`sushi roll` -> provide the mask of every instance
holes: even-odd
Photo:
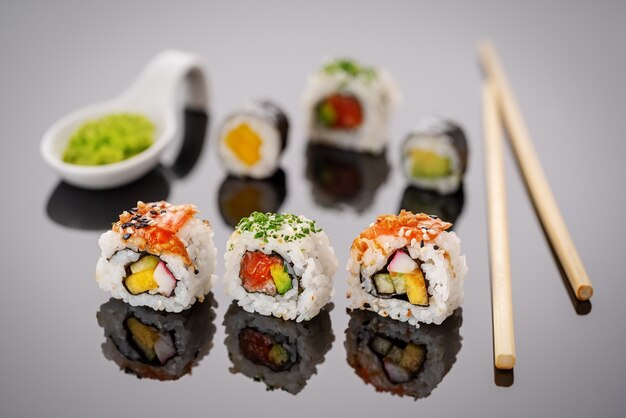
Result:
[[[306,176],[313,186],[313,194],[315,201],[322,206],[341,209],[345,206],[353,207],[358,213],[364,212],[372,203],[377,190],[386,181],[390,168],[385,154],[375,155],[351,152],[331,147],[321,144],[309,144],[307,151],[307,161]]]
[[[218,203],[220,212],[225,223],[234,228],[242,218],[247,217],[254,212],[278,212],[286,197],[286,173],[280,168],[276,173],[269,178],[265,179],[253,179],[241,178],[230,175],[226,178],[220,187],[218,193]]]
[[[160,312],[144,307],[134,307],[113,298],[101,306],[97,316],[98,324],[103,328],[106,340],[102,345],[102,350],[105,357],[114,362],[124,371],[140,378],[163,380],[176,380],[189,373],[210,350],[212,346],[212,339],[216,329],[213,323],[215,316],[214,308],[217,306],[210,293],[204,301],[196,304],[190,309],[180,313],[170,313]]]
[[[280,389],[295,395],[305,387],[308,381],[317,372],[317,366],[323,362],[325,354],[329,351],[334,340],[329,312],[325,308],[312,321],[302,322],[286,321],[276,318],[246,312],[235,303],[232,303],[225,316],[224,323],[226,335],[225,343],[232,366],[229,371],[234,374],[240,373],[255,380],[264,382],[268,390]]]
[[[409,324],[381,317],[369,311],[352,311],[346,335],[345,348],[347,352],[347,361],[361,379],[367,384],[373,385],[377,392],[386,392],[403,397],[408,396],[417,399],[427,397],[440,383],[456,361],[456,357],[461,348],[460,328],[462,324],[462,309],[458,308],[441,326],[427,325],[417,328]]]
[[[308,120],[310,140],[349,150],[378,154],[383,152],[388,141],[388,125],[391,112],[398,100],[398,91],[390,75],[383,69],[364,66],[355,61],[346,59],[336,59],[326,63],[308,78],[304,99]]]
[[[241,177],[248,177],[260,179],[270,177],[278,169],[280,157],[286,146],[289,126],[288,120],[284,112],[276,105],[268,101],[248,101],[240,108],[227,117],[220,130],[219,137],[219,154],[223,164],[229,173]]]
[[[114,298],[121,299],[134,306],[147,306],[157,310],[165,310],[171,312],[179,312],[190,307],[197,300],[202,301],[216,279],[216,249],[212,239],[213,233],[210,223],[196,218],[197,208],[190,204],[174,205],[162,201],[153,203],[138,202],[136,207],[122,213],[110,231],[103,233],[99,240],[101,255],[96,268],[96,280],[102,289],[111,293]]]
[[[460,126],[451,121],[438,118],[431,118],[420,123],[407,137],[402,147],[402,165],[405,176],[411,184],[423,189],[434,190],[441,194],[447,194],[456,192],[460,186],[467,167],[468,151],[468,144],[464,133]]]
[[[464,189],[462,183],[458,190],[452,194],[442,195],[436,192],[428,190],[424,190],[410,185],[405,188],[400,205],[400,211],[402,209],[416,213],[426,213],[437,216],[442,220],[456,225],[456,221],[463,211],[464,203]]]
[[[353,241],[347,266],[349,272],[347,293],[350,308],[372,310],[380,315],[419,326],[419,323],[428,323],[440,324],[457,308],[461,305],[463,298],[463,283],[467,270],[465,256],[461,255],[460,241],[454,232],[446,232],[452,225],[433,216],[402,211],[397,215],[381,215]]]
[[[309,320],[317,315],[321,308],[329,302],[333,292],[333,276],[337,268],[337,259],[326,235],[314,222],[304,217],[290,214],[260,213],[256,212],[241,220],[228,240],[225,257],[226,271],[224,278],[227,292],[244,310],[295,321]]]

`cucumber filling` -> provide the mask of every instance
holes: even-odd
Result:
[[[396,251],[390,258],[384,269],[373,275],[372,279],[373,285],[373,289],[372,294],[380,298],[392,298],[405,300],[412,304],[420,306],[429,306],[429,302],[428,283],[420,266],[418,261],[411,259],[406,249]]]
[[[377,333],[370,341],[369,346],[382,363],[382,367],[389,381],[395,384],[405,383],[416,378],[423,366],[426,356],[427,351],[425,345],[403,342]]]

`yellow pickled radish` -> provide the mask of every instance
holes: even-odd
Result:
[[[132,274],[127,277],[125,281],[125,285],[128,290],[131,294],[136,295],[155,289],[159,287],[158,283],[154,279],[154,273],[155,269],[151,269],[149,270],[145,270]]]
[[[252,130],[247,123],[242,123],[227,134],[225,140],[227,145],[240,161],[248,166],[252,166],[261,159],[260,150],[262,144],[262,140],[256,132]]]

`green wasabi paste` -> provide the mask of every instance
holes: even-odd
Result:
[[[119,114],[111,114],[98,119],[88,121],[79,127],[71,136],[63,155],[63,161],[72,164],[93,166],[94,165],[105,165],[125,160],[145,150],[154,143],[155,126],[148,118],[140,114],[121,113]]]

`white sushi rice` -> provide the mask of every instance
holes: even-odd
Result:
[[[334,293],[333,279],[338,263],[333,249],[330,245],[328,237],[323,231],[311,233],[297,240],[286,242],[282,237],[293,232],[292,226],[285,224],[277,232],[279,238],[268,238],[267,242],[261,238],[255,238],[254,231],[234,231],[227,242],[227,250],[224,257],[226,270],[224,277],[227,294],[237,301],[238,305],[248,312],[256,312],[263,315],[271,315],[288,320],[294,319],[299,322],[313,318],[330,300]],[[244,289],[240,276],[240,262],[246,252],[259,250],[266,254],[278,253],[292,268],[294,274],[300,279],[292,278],[292,288],[283,295],[272,296],[261,293],[249,293]],[[306,218],[300,217],[305,222],[309,222]]]
[[[419,327],[419,323],[440,324],[463,302],[463,281],[468,270],[465,257],[460,251],[460,241],[454,232],[441,232],[433,242],[424,242],[423,246],[415,239],[409,241],[403,236],[382,235],[373,240],[362,240],[369,246],[362,256],[362,263],[357,262],[358,252],[353,247],[347,264],[349,289],[347,294],[350,309],[369,309],[382,316],[408,322]],[[386,299],[377,297],[370,293],[373,289],[372,276],[385,267],[390,256],[397,250],[407,247],[411,258],[422,261],[421,268],[428,283],[429,307],[417,306],[403,300],[392,298]]]
[[[218,145],[220,157],[225,168],[231,173],[237,176],[245,176],[255,178],[265,178],[269,177],[278,169],[279,163],[279,159],[282,147],[280,135],[277,129],[261,117],[248,113],[242,113],[227,119],[220,131]],[[237,128],[243,124],[247,124],[250,129],[261,139],[260,151],[260,160],[251,165],[246,164],[231,150],[226,141],[228,133]]]
[[[360,76],[356,77],[340,72],[330,74],[322,70],[316,72],[309,76],[303,100],[308,120],[309,140],[314,143],[323,143],[344,149],[379,154],[383,152],[389,140],[388,126],[391,112],[393,108],[399,101],[399,92],[393,79],[387,71],[378,68],[375,78],[371,79]],[[363,113],[363,120],[362,125],[355,129],[332,129],[321,125],[316,118],[316,106],[327,97],[337,93],[354,96],[360,103]]]
[[[218,277],[215,275],[217,251],[212,238],[214,234],[209,224],[196,218],[191,218],[176,235],[184,244],[193,265],[187,266],[180,256],[169,254],[154,254],[167,264],[167,268],[177,280],[176,286],[171,296],[167,297],[162,295],[145,293],[134,295],[127,290],[123,282],[126,276],[125,266],[140,259],[140,249],[123,240],[121,234],[109,230],[100,236],[99,243],[102,252],[96,268],[96,280],[101,288],[110,293],[114,297],[134,306],[148,306],[156,310],[164,310],[170,312],[179,312],[190,307],[197,300],[202,301]]]

